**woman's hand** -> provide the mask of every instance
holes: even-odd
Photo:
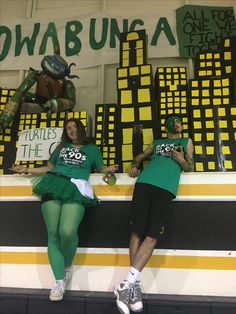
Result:
[[[27,167],[23,165],[19,165],[13,164],[11,168],[9,169],[12,170],[13,172],[20,173],[28,173],[28,169]]]
[[[105,175],[103,177],[103,181],[108,184],[111,185],[115,184],[116,180],[116,178],[114,174],[114,172],[116,172],[118,170],[119,166],[117,163],[116,165],[112,165],[107,167],[106,170]]]

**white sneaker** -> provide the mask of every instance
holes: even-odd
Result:
[[[134,312],[139,312],[143,311],[142,294],[140,283],[140,281],[136,281],[131,292],[130,297],[129,308]]]
[[[62,300],[65,292],[65,285],[64,280],[56,280],[54,284],[54,287],[51,289],[49,298],[50,298],[51,301],[58,301]]]
[[[64,280],[65,286],[66,288],[69,284],[72,278],[73,273],[72,266],[70,267],[66,267],[64,270]]]
[[[119,284],[114,287],[114,294],[115,294],[117,298],[116,302],[118,309],[119,310],[121,314],[128,314],[130,313],[129,308],[130,295],[132,290],[132,283],[131,285],[128,281],[124,280]]]

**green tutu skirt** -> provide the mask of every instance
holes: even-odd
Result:
[[[32,188],[33,194],[42,198],[45,196],[48,196],[53,199],[57,200],[61,200],[64,202],[77,202],[81,204],[86,207],[90,207],[95,206],[100,202],[96,196],[92,199],[85,196],[81,194],[76,185],[67,178],[53,175],[49,173],[47,173],[39,177],[34,178],[32,181]]]

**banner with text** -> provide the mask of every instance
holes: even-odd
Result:
[[[44,160],[48,160],[51,154],[56,147],[60,142],[62,133],[64,128],[54,128],[38,128],[26,130],[21,131],[18,141],[18,145],[16,157],[16,161],[29,161]]]
[[[224,38],[236,35],[236,22],[233,8],[231,7],[198,6],[194,5],[186,5],[176,10],[177,29],[180,57],[195,57],[196,54],[201,51],[210,51],[218,49],[221,41]]]

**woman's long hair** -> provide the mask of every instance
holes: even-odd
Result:
[[[57,149],[61,149],[64,145],[66,141],[67,142],[72,143],[72,141],[68,136],[66,129],[67,124],[70,122],[74,122],[76,125],[77,129],[78,141],[78,145],[83,145],[90,144],[91,142],[87,137],[85,128],[82,122],[78,119],[74,118],[70,118],[65,122],[63,131],[61,139],[61,143],[58,145]]]

